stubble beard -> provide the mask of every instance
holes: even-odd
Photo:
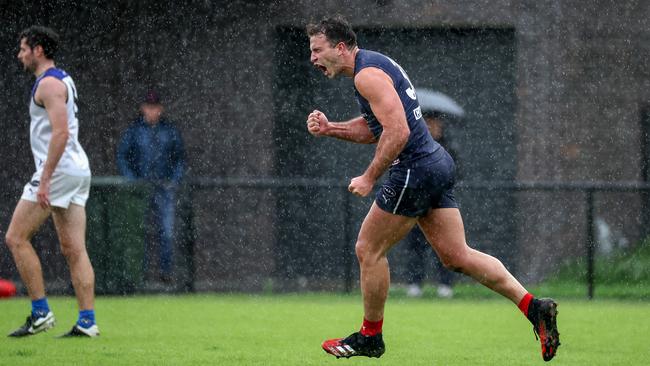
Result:
[[[28,73],[33,74],[35,73],[37,67],[35,63],[35,62],[31,61],[33,62],[23,63],[23,65],[24,71]]]

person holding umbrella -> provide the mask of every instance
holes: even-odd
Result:
[[[427,88],[416,88],[423,117],[431,136],[447,150],[457,163],[457,155],[444,136],[444,130],[445,124],[453,120],[462,118],[465,114],[464,110],[453,99],[442,93]],[[407,269],[407,279],[408,283],[407,296],[412,297],[421,297],[423,293],[422,284],[425,275],[426,259],[431,248],[420,228],[417,224],[409,233],[405,240],[408,250]],[[437,296],[443,298],[453,298],[453,285],[454,273],[443,266],[435,251],[433,256],[438,276]],[[459,176],[457,167],[456,177]]]

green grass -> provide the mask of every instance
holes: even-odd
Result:
[[[534,338],[531,327],[514,305],[503,299],[457,299],[451,300],[407,299],[394,292],[387,305],[384,329],[387,352],[380,360],[361,358],[338,360],[325,354],[319,347],[324,338],[344,336],[358,329],[362,315],[360,296],[353,295],[319,294],[295,295],[221,295],[98,297],[97,315],[102,334],[98,339],[58,339],[54,336],[67,331],[76,319],[75,300],[67,297],[51,297],[50,302],[59,324],[49,332],[24,339],[0,337],[1,365],[280,365],[525,365],[542,364],[538,342]],[[562,342],[559,354],[552,362],[556,365],[650,365],[650,348],[646,342],[650,330],[650,302],[560,300],[559,319]],[[8,333],[21,323],[29,308],[28,298],[0,300],[0,331]]]

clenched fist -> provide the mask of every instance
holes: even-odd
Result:
[[[325,135],[326,131],[329,126],[329,122],[325,114],[317,110],[315,110],[308,115],[307,121],[307,128],[310,133],[315,136],[320,136]]]

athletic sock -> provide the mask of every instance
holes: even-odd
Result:
[[[535,298],[532,294],[528,293],[524,297],[520,302],[518,306],[523,313],[530,322],[534,325],[536,324],[538,320],[537,318],[538,314],[537,310],[539,306],[539,300]]]
[[[42,317],[47,315],[50,311],[50,309],[46,297],[41,298],[36,300],[32,300],[32,316],[35,317]]]
[[[534,296],[530,293],[526,293],[518,305],[519,308],[522,312],[527,318],[529,316],[529,312],[530,304],[534,298]]]
[[[360,333],[364,336],[373,336],[382,333],[382,331],[383,319],[380,320],[375,322],[369,321],[368,320],[364,318],[362,327],[361,328]]]
[[[77,324],[78,325],[84,328],[88,328],[95,324],[95,314],[93,309],[89,309],[91,310],[80,310],[78,319]]]

